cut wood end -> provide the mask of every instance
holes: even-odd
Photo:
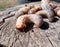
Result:
[[[60,10],[57,11],[57,16],[60,17]]]

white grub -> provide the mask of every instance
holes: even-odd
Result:
[[[43,17],[47,17],[50,22],[52,22],[54,20],[54,16],[53,11],[47,10],[49,11],[44,10],[40,11],[39,11],[35,13]]]
[[[42,0],[41,3],[42,11],[39,11],[36,13],[42,16],[43,15],[47,17],[48,17],[49,21],[52,22],[54,18],[54,12],[52,8],[49,3],[51,1],[49,0]]]
[[[32,27],[39,27],[43,24],[43,20],[41,16],[36,14],[25,14],[27,15],[23,15],[19,17],[18,18],[16,24],[16,28],[18,29],[22,29],[26,28],[26,22],[29,22],[27,21],[34,23],[34,26]]]

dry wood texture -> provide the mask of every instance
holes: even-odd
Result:
[[[21,6],[13,7],[13,8],[10,8],[4,11],[3,11],[3,13],[1,12],[1,14],[0,14],[0,20],[1,20],[0,22],[0,47],[60,47],[60,18],[57,18],[56,16],[55,21],[54,23],[51,23],[48,20],[44,19],[44,21],[46,21],[46,22],[44,22],[43,26],[41,28],[33,28],[33,29],[32,28],[28,28],[28,29],[27,28],[25,32],[21,32],[15,29],[16,17],[15,16],[11,16],[10,13],[16,11],[18,8],[20,8],[20,7],[24,7],[25,5],[20,5]],[[31,4],[39,4],[41,2],[31,3],[27,5],[31,5]],[[4,19],[5,21],[4,22],[1,22]],[[9,15],[10,15],[10,16]],[[2,19],[2,20],[1,19]]]

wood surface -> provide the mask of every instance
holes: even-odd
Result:
[[[60,47],[60,18],[56,17],[53,23],[51,23],[46,19],[43,20],[45,21],[44,24],[43,23],[42,27],[38,28],[33,28],[29,26],[24,32],[22,32],[18,30],[17,31],[15,27],[16,21],[16,16],[12,15],[14,16],[10,15],[11,12],[15,12],[17,10],[21,7],[24,7],[26,5],[24,4],[20,5],[15,7],[9,8],[6,10],[2,12],[0,12],[0,47]],[[41,2],[34,2],[36,3],[32,2],[34,3],[29,3],[28,5],[34,4],[38,4]]]

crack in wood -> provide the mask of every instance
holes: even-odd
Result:
[[[28,44],[29,44],[30,36],[30,31],[28,34],[28,39],[27,46],[25,47],[29,47]]]
[[[46,33],[45,34],[52,46],[53,47],[55,46],[53,44]]]
[[[1,20],[0,23],[4,23],[6,19],[14,16],[15,15],[15,11],[14,13],[11,12],[10,14],[2,16],[1,18],[0,16]]]

